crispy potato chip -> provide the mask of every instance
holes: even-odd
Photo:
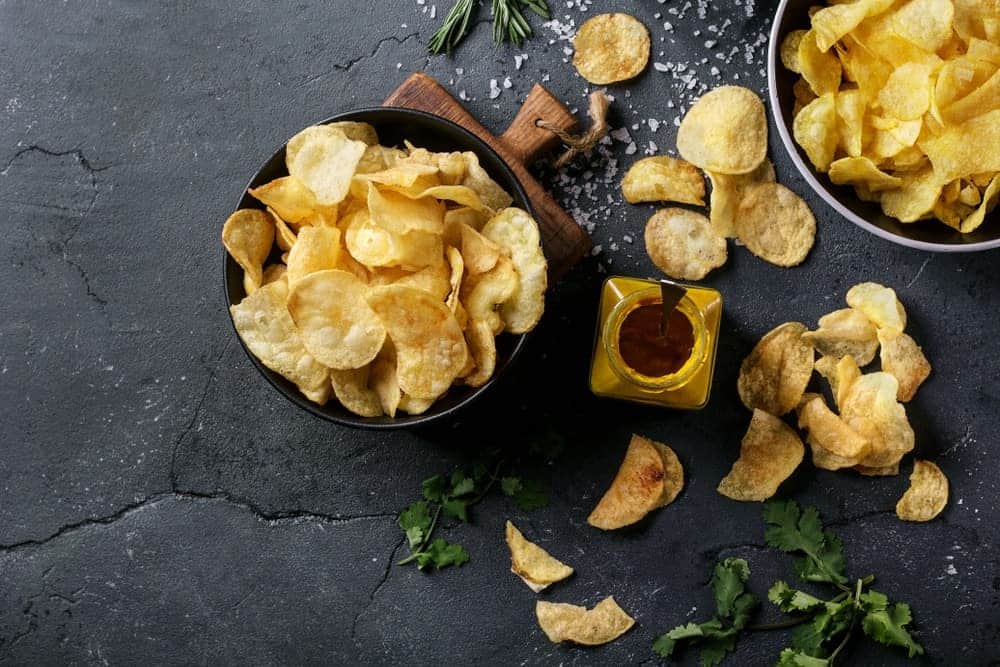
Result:
[[[693,165],[682,160],[666,156],[655,156],[642,159],[632,165],[622,180],[621,188],[626,201],[633,203],[671,201],[704,206],[705,187],[703,174]]]
[[[843,405],[849,389],[854,381],[861,377],[861,372],[854,357],[848,355],[839,359],[831,356],[825,356],[818,360],[815,365],[816,370],[828,381],[834,399],[839,410]]]
[[[424,291],[441,301],[445,301],[451,292],[450,273],[449,265],[443,258],[439,261],[391,282],[395,284],[410,287]]]
[[[720,237],[731,238],[736,236],[735,221],[739,205],[746,191],[754,185],[761,183],[775,183],[776,177],[773,165],[769,160],[765,159],[757,168],[748,174],[732,175],[707,172],[712,185],[712,189],[710,201],[710,221],[713,228]]]
[[[955,9],[951,0],[910,0],[893,12],[891,26],[897,35],[916,45],[928,53],[934,53],[941,49],[952,34]]]
[[[473,190],[479,197],[482,204],[493,211],[499,211],[511,205],[513,198],[500,185],[495,182],[481,166],[477,155],[472,152],[463,152],[462,155],[466,164],[466,173],[460,184]]]
[[[677,133],[677,150],[685,160],[705,170],[725,174],[741,174],[751,172],[765,160],[767,146],[767,123],[763,103],[754,92],[746,88],[735,86],[721,86],[705,94],[692,105],[682,121]]]
[[[371,147],[378,147],[379,139],[375,128],[366,122],[350,121],[339,121],[325,125],[328,127],[340,130],[348,139],[362,142]]]
[[[372,287],[367,296],[368,303],[380,319],[396,349],[398,381],[401,390],[414,398],[435,399],[446,391],[466,363],[468,351],[461,329],[452,313],[443,302],[420,290],[396,285]]]
[[[300,334],[286,306],[288,288],[285,281],[278,280],[263,286],[237,304],[229,307],[236,330],[243,342],[256,358],[268,368],[278,373],[300,387],[304,391],[309,390],[322,399],[322,387],[329,387],[329,371],[306,350]]]
[[[753,186],[747,190],[740,204],[735,222],[736,235],[752,253],[777,266],[788,267],[797,265],[804,261],[815,241],[816,221],[806,202],[786,187],[776,183],[765,183]]]
[[[817,47],[822,51],[827,51],[843,37],[854,29],[865,19],[883,12],[893,5],[894,0],[857,0],[853,2],[832,5],[821,9],[812,16],[812,28],[816,35]]]
[[[979,115],[988,110],[1000,108],[1000,70],[995,70],[988,80],[960,99],[943,108],[939,109],[940,116],[946,122],[950,124],[962,123]]]
[[[332,384],[328,381],[318,387],[313,388],[298,386],[298,388],[307,399],[321,406],[326,404],[332,394]]]
[[[960,231],[966,233],[971,232],[978,228],[983,222],[987,213],[993,211],[1000,199],[1000,174],[994,176],[989,184],[981,195],[981,200],[977,209],[969,215],[961,222]]]
[[[605,644],[621,636],[634,625],[634,620],[618,606],[613,597],[609,596],[589,610],[584,607],[563,603],[555,603],[539,600],[536,604],[536,614],[539,625],[551,642],[556,643],[566,641],[589,646]]]
[[[574,569],[553,557],[545,550],[536,544],[526,539],[509,519],[505,524],[505,539],[511,554],[511,571],[525,582],[536,594],[553,583],[566,579],[574,573]]]
[[[807,441],[812,451],[814,466],[827,470],[836,470],[855,466],[868,454],[869,442],[854,431],[837,415],[828,408],[822,396],[815,394],[807,394],[798,408],[798,427],[808,431]]]
[[[368,387],[371,368],[370,364],[359,368],[347,370],[330,369],[330,376],[334,394],[338,400],[347,410],[361,417],[377,417],[382,415],[383,411],[379,395],[372,389]]]
[[[915,459],[913,472],[910,477],[910,486],[898,502],[896,506],[896,513],[899,518],[906,521],[924,522],[932,520],[941,513],[947,504],[949,491],[949,483],[947,478],[937,465],[929,461]]]
[[[857,284],[847,292],[846,299],[848,305],[866,315],[877,328],[884,329],[896,333],[902,333],[905,328],[907,319],[906,312],[893,289],[871,282]]]
[[[807,329],[804,324],[792,322],[781,325],[764,335],[742,363],[738,380],[738,391],[745,406],[752,410],[759,409],[778,416],[786,414],[798,405],[811,378],[815,354],[811,345],[802,338]]]
[[[301,180],[313,193],[319,203],[324,205],[337,204],[347,196],[355,170],[367,147],[364,142],[349,139],[341,129],[322,125],[306,128],[290,139],[286,147],[286,163],[289,174]]]
[[[513,263],[507,256],[501,254],[495,267],[486,273],[466,276],[461,291],[460,298],[468,313],[470,319],[488,323],[494,334],[502,330],[504,325],[497,308],[512,298],[518,288],[519,278]]]
[[[398,405],[398,410],[412,416],[423,414],[431,407],[438,397],[427,399],[415,398],[404,393],[401,396]]]
[[[382,349],[371,364],[370,369],[369,385],[377,396],[382,412],[390,417],[395,417],[402,395],[399,385],[396,370],[396,353],[392,342],[387,340]]]
[[[386,327],[365,300],[366,286],[350,273],[340,270],[331,269],[311,273],[292,284],[287,304],[288,310],[300,331],[306,349],[320,362],[333,369],[351,370],[365,366],[379,353],[386,336]]]
[[[595,15],[581,25],[573,41],[575,52],[572,62],[582,77],[593,84],[606,85],[634,78],[644,70],[648,62],[650,51],[650,36],[645,26],[631,15],[621,13]]]
[[[739,457],[729,472],[719,483],[717,490],[720,494],[737,501],[763,501],[774,495],[781,483],[791,475],[803,460],[805,449],[796,432],[778,418],[762,410],[755,409],[749,428],[742,441]]]
[[[240,209],[231,215],[224,224],[222,234],[222,242],[230,256],[243,268],[251,286],[255,289],[262,284],[263,263],[267,259],[274,241],[274,226],[271,218],[266,212],[256,209]]]
[[[505,330],[516,335],[533,330],[543,314],[547,287],[547,263],[540,244],[540,234],[537,222],[526,212],[517,208],[508,208],[500,212],[483,227],[482,235],[509,252],[518,277],[518,284],[512,295],[502,303],[500,311]],[[463,251],[465,247],[464,239],[467,233],[463,231]]]
[[[465,269],[464,259],[462,253],[452,246],[446,247],[446,255],[450,271],[449,278],[449,292],[446,303],[452,312],[456,312],[459,303],[460,291]]]
[[[291,223],[297,224],[312,215],[319,206],[314,194],[303,182],[292,176],[286,176],[271,181],[259,187],[250,189],[249,193],[268,207],[274,210],[282,219]]]
[[[896,118],[903,120],[911,120],[920,118],[930,108],[931,90],[931,69],[929,65],[922,63],[908,63],[896,68],[880,92],[878,100],[884,110]]]
[[[267,210],[271,217],[275,227],[275,241],[282,251],[289,251],[296,241],[296,236],[295,232],[291,230],[282,218],[272,209],[269,206]]]
[[[458,229],[458,223],[464,224],[477,231],[481,230],[490,217],[485,212],[476,210],[468,207],[459,207],[461,208],[447,210],[445,214],[445,234],[447,235],[450,229]],[[450,238],[448,242],[454,244],[460,242]]]
[[[798,58],[798,51],[801,40],[807,31],[803,30],[793,30],[788,33],[782,41],[779,51],[780,55],[780,59],[785,68],[796,73],[801,73]]]
[[[337,268],[341,246],[339,229],[335,227],[317,226],[302,227],[295,243],[289,252],[287,262],[288,270],[287,274],[290,287],[294,287],[296,283],[311,273],[324,270]]]
[[[837,117],[836,127],[840,146],[849,157],[860,157],[863,151],[864,131],[864,118],[868,102],[861,90],[857,89],[851,89],[842,91],[836,95],[835,102]],[[835,162],[831,164],[831,179],[833,176],[833,169]]]
[[[819,48],[817,44],[817,36],[815,30],[810,30],[800,38],[798,54],[798,62],[802,77],[807,82],[814,93],[818,96],[834,93],[839,89],[842,76],[842,67],[839,60],[833,53]]]
[[[275,281],[283,279],[288,268],[282,264],[272,264],[265,268],[263,275],[262,285],[265,285]]]
[[[654,442],[638,435],[633,435],[622,463],[610,486],[587,519],[589,524],[603,530],[612,530],[636,523],[652,510],[666,505],[673,501],[683,487],[684,479],[682,466],[673,451],[665,445]]]
[[[465,330],[465,335],[474,367],[472,372],[459,374],[465,384],[474,387],[482,386],[492,377],[496,366],[496,347],[493,329],[488,321],[477,320],[469,321]]]
[[[931,366],[919,345],[908,335],[904,333],[895,333],[880,329],[878,336],[881,347],[880,355],[882,370],[894,376],[899,383],[897,399],[902,402],[909,402],[914,396],[917,390],[930,374]]]
[[[819,319],[819,329],[804,333],[802,338],[816,349],[821,355],[839,358],[848,355],[853,356],[859,366],[865,366],[873,360],[878,350],[879,342],[876,328],[865,314],[851,308],[833,311]]]
[[[699,213],[679,208],[669,208],[658,211],[648,220],[644,234],[646,250],[653,263],[665,273],[674,278],[689,280],[700,280],[710,271],[725,264],[728,254],[725,238],[717,234],[709,219]]]
[[[459,242],[461,249],[461,255],[470,274],[478,274],[487,272],[495,267],[500,256],[503,252],[501,246],[466,224],[459,223],[457,227],[459,234]]]
[[[441,235],[419,231],[413,231],[400,235],[394,234],[371,222],[366,212],[362,212],[359,216],[352,220],[346,232],[346,246],[352,256],[367,267],[391,266],[413,271],[438,263],[443,255],[443,245]]]
[[[413,231],[441,234],[444,228],[445,204],[432,197],[413,199],[389,190],[380,191],[376,185],[369,186],[367,202],[369,214],[373,223],[395,234],[401,235]]]
[[[897,464],[905,454],[914,448],[915,437],[906,415],[905,408],[897,401],[898,383],[895,377],[885,372],[863,374],[851,383],[840,406],[841,418],[853,429],[870,442],[870,451],[858,464],[872,468],[887,467]]]
[[[793,119],[793,132],[796,142],[803,148],[814,167],[821,172],[826,172],[833,160],[839,140],[835,96],[829,93],[817,98],[804,107]]]
[[[873,193],[902,186],[904,181],[898,177],[882,172],[868,157],[846,157],[834,161],[830,164],[829,171],[830,180],[835,184],[842,185],[866,185]]]
[[[995,109],[957,125],[946,126],[940,134],[921,141],[919,145],[925,151],[931,162],[939,181],[943,183],[971,174],[984,173],[992,173],[1000,171],[1000,151],[992,150],[982,150],[983,146],[1000,146],[1000,109]]]

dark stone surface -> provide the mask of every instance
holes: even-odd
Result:
[[[874,480],[801,468],[781,493],[818,507],[844,537],[852,573],[877,572],[881,589],[912,604],[927,663],[983,665],[1000,656],[1000,569],[995,435],[998,429],[997,254],[932,255],[893,246],[854,228],[811,197],[773,136],[771,146],[780,180],[808,197],[819,220],[818,245],[802,268],[779,270],[734,247],[728,266],[708,277],[727,302],[716,385],[707,410],[684,414],[595,400],[584,381],[602,267],[641,276],[652,272],[639,240],[649,208],[614,205],[609,216],[595,216],[594,240],[605,247],[552,292],[548,316],[512,376],[453,425],[405,433],[368,433],[335,427],[295,410],[256,375],[236,343],[224,309],[218,231],[250,174],[284,139],[313,120],[379,101],[411,71],[425,69],[470,98],[468,106],[496,131],[502,130],[533,83],[548,74],[553,92],[578,105],[587,92],[549,29],[522,48],[493,48],[482,24],[453,60],[427,57],[423,48],[435,24],[416,2],[49,2],[0,1],[0,192],[7,218],[0,241],[0,277],[7,286],[0,329],[0,662],[102,664],[435,663],[620,664],[652,660],[649,643],[662,629],[708,613],[707,574],[716,556],[748,557],[756,591],[791,571],[789,561],[762,549],[760,507],[729,502],[713,490],[735,456],[748,416],[734,392],[737,365],[761,333],[790,318],[810,323],[838,306],[848,286],[872,278],[897,288],[936,371],[908,409],[918,434],[917,454],[938,461],[952,481],[952,501],[942,517],[927,525],[902,524],[892,513],[907,476]],[[493,445],[532,438],[551,427],[565,435],[568,447],[556,464],[525,469],[550,485],[552,505],[527,515],[498,497],[485,500],[471,526],[446,526],[443,535],[468,547],[473,560],[464,567],[429,575],[391,565],[405,552],[394,514],[417,496],[420,479],[468,462]],[[704,20],[678,0],[648,1],[631,8],[653,29],[655,61],[688,62],[705,84],[737,81],[762,89],[763,46],[758,39],[776,2],[715,2]],[[592,650],[553,646],[532,618],[535,596],[509,573],[501,525],[509,517],[579,572],[542,598],[590,604],[611,593],[638,620],[638,628],[611,645]],[[688,485],[678,501],[632,530],[605,535],[587,527],[585,516],[610,479],[633,430],[673,444],[688,472]],[[645,125],[634,136],[670,148],[682,83],[652,68],[631,86],[616,86],[616,126],[652,117],[667,121],[655,134]],[[758,633],[742,643],[735,664],[769,664],[784,636]],[[848,657],[859,664],[901,664],[896,652],[860,644]],[[513,87],[490,101],[488,80],[507,76]],[[711,50],[706,25],[732,23]],[[739,47],[729,62],[700,59]],[[586,16],[555,1],[560,16]],[[614,144],[615,158],[626,163],[625,143]],[[594,1],[588,14],[618,6]]]

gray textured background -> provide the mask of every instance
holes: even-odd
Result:
[[[1000,656],[1000,575],[995,434],[998,427],[997,254],[933,255],[898,248],[849,225],[809,195],[775,138],[770,143],[780,179],[810,200],[820,225],[817,246],[803,267],[779,270],[734,247],[729,264],[706,281],[723,292],[726,306],[716,384],[708,409],[684,414],[595,400],[585,383],[601,268],[644,276],[652,270],[641,248],[641,229],[652,208],[614,205],[594,218],[593,237],[605,252],[586,261],[551,294],[546,319],[512,375],[454,425],[387,435],[334,427],[293,408],[257,375],[236,343],[223,304],[219,228],[255,167],[297,129],[335,112],[377,103],[412,71],[426,70],[469,97],[468,107],[495,131],[506,127],[532,83],[545,77],[556,95],[581,106],[587,91],[548,28],[523,48],[493,48],[482,23],[453,60],[427,57],[424,46],[436,23],[414,2],[170,2],[0,0],[0,196],[6,217],[0,241],[0,278],[6,286],[0,335],[0,662],[109,664],[428,663],[630,663],[653,659],[649,644],[662,629],[711,613],[706,579],[716,556],[748,557],[757,593],[790,571],[790,560],[763,549],[760,506],[727,501],[713,490],[735,456],[749,417],[734,392],[737,365],[759,335],[789,318],[809,323],[838,306],[849,285],[872,278],[897,288],[935,371],[908,410],[918,434],[917,453],[937,461],[952,480],[952,501],[942,517],[927,525],[902,524],[892,513],[907,476],[874,480],[801,468],[781,493],[818,507],[844,537],[852,573],[877,572],[882,591],[912,604],[928,663],[982,665]],[[522,468],[551,488],[551,506],[526,515],[499,497],[483,502],[471,526],[446,527],[442,535],[467,546],[473,558],[467,566],[429,575],[392,565],[405,551],[394,515],[417,496],[420,479],[470,461],[490,446],[530,440],[553,427],[568,445],[557,463]],[[776,2],[715,2],[704,20],[678,0],[643,0],[630,8],[652,28],[656,61],[691,62],[705,84],[736,81],[763,88],[761,35]],[[634,630],[609,646],[590,650],[551,645],[533,621],[534,595],[510,574],[501,528],[508,517],[579,572],[543,597],[591,604],[611,593],[639,622]],[[633,430],[674,445],[689,479],[679,501],[633,529],[609,535],[587,527],[585,516],[608,483]],[[652,117],[667,121],[656,133],[642,125],[635,139],[672,148],[676,102],[691,96],[677,77],[650,68],[635,84],[616,87],[616,127]],[[768,664],[788,635],[755,635],[741,643],[737,664]],[[896,664],[898,653],[868,645],[849,654],[859,664]],[[695,31],[729,18],[730,26],[712,51]],[[510,75],[513,87],[490,101],[488,80]],[[695,65],[718,49],[736,47],[734,58]],[[558,0],[557,14],[579,20],[586,15]],[[613,156],[626,164],[625,143],[615,142]],[[513,65],[518,53],[530,54],[520,72]],[[598,0],[589,13],[620,5]]]

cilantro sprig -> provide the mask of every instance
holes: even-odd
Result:
[[[750,570],[745,560],[730,558],[716,565],[711,582],[718,614],[705,623],[680,625],[661,636],[653,643],[653,651],[663,657],[671,657],[681,643],[699,645],[701,664],[707,667],[719,664],[735,647],[741,632],[792,629],[791,646],[780,652],[777,667],[832,667],[859,628],[863,634],[880,643],[904,649],[911,658],[924,652],[907,630],[913,616],[906,603],[891,603],[887,596],[870,588],[875,576],[869,576],[851,581],[847,575],[842,541],[824,526],[815,507],[803,510],[793,501],[773,501],[765,504],[764,517],[767,526],[764,539],[768,545],[783,552],[798,555],[793,564],[796,575],[805,582],[830,586],[839,592],[827,599],[794,588],[785,581],[778,580],[768,591],[768,600],[791,617],[787,621],[766,625],[750,625],[750,618],[757,607],[757,598],[744,590]]]

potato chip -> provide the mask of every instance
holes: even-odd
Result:
[[[350,273],[333,269],[310,273],[291,285],[287,308],[300,331],[305,348],[319,361],[330,368],[347,370],[360,368],[372,361],[381,348],[386,336],[386,328],[365,300],[366,286]]]
[[[938,52],[945,44],[952,32],[955,9],[951,0],[911,0],[893,12],[891,25],[896,34],[929,53]]]
[[[782,482],[792,474],[804,458],[804,446],[795,431],[776,417],[762,410],[755,409],[749,428],[742,441],[739,457],[727,475],[722,479],[717,488],[720,494],[737,501],[763,501],[774,495]]]
[[[485,236],[468,225],[460,224],[458,228],[459,234],[459,242],[461,249],[461,255],[470,274],[478,274],[487,272],[495,267],[499,258],[503,251],[500,245]]]
[[[817,44],[817,35],[813,29],[803,35],[799,43],[798,62],[802,77],[807,82],[814,93],[819,96],[836,93],[840,86],[842,75],[842,67],[838,59],[833,53],[819,48]]]
[[[804,107],[793,119],[793,132],[796,142],[803,148],[814,167],[821,172],[826,172],[833,160],[839,140],[835,98],[834,94],[826,94],[817,98]]]
[[[995,175],[981,196],[981,201],[977,209],[965,218],[960,225],[960,231],[967,233],[973,231],[979,227],[983,222],[987,213],[993,211],[1000,199],[1000,175]]]
[[[337,204],[347,196],[355,170],[367,147],[364,142],[348,139],[342,130],[328,126],[319,125],[306,128],[290,139],[286,147],[286,164],[290,175],[296,177],[312,191],[319,203],[324,205]]]
[[[650,36],[645,26],[631,15],[621,13],[595,15],[582,24],[573,40],[574,50],[573,64],[582,77],[593,84],[606,85],[634,78],[644,70],[648,62],[650,51]]]
[[[878,350],[879,342],[876,328],[864,313],[850,308],[832,312],[820,318],[818,330],[804,333],[802,338],[816,349],[821,355],[839,358],[848,355],[853,356],[859,366],[865,366],[873,360]]]
[[[495,267],[486,273],[466,276],[461,291],[460,298],[471,320],[476,320],[488,323],[494,334],[503,330],[504,324],[497,310],[499,306],[512,298],[519,286],[519,277],[511,259],[501,254]]]
[[[482,386],[492,377],[496,366],[496,345],[493,330],[489,322],[481,320],[470,320],[465,329],[465,336],[474,370],[468,373],[459,374],[465,384],[474,387]]]
[[[447,210],[445,214],[445,234],[447,235],[449,229],[457,229],[456,225],[459,223],[464,224],[477,231],[481,230],[490,217],[486,213],[467,207],[459,207],[461,208]],[[448,243],[454,243],[452,240]]]
[[[894,376],[899,383],[897,399],[902,402],[909,402],[914,396],[917,390],[930,374],[931,366],[919,345],[908,335],[904,333],[897,333],[880,330],[878,336],[881,347],[880,355],[882,370]]]
[[[776,177],[773,165],[769,160],[765,159],[757,168],[748,174],[732,175],[707,172],[712,185],[712,189],[710,201],[710,221],[713,228],[719,236],[727,238],[736,237],[735,220],[739,205],[746,191],[754,185],[761,183],[775,183]]]
[[[267,210],[270,215],[274,224],[275,230],[275,241],[281,250],[285,251],[289,251],[294,244],[296,239],[296,233],[292,231],[281,217],[272,209],[269,206]]]
[[[812,28],[815,33],[817,46],[820,51],[826,52],[843,37],[854,29],[865,19],[885,11],[892,6],[894,0],[856,0],[848,3],[837,4],[821,9],[812,16]]]
[[[876,327],[896,333],[902,333],[905,328],[907,319],[906,312],[893,289],[871,282],[866,282],[854,286],[847,292],[846,299],[848,305],[866,315]]]
[[[781,61],[785,68],[796,73],[801,73],[798,58],[798,52],[799,46],[803,37],[807,31],[803,30],[793,30],[788,33],[782,41],[779,51]]]
[[[717,234],[708,218],[699,213],[679,208],[669,208],[658,211],[647,222],[644,235],[647,254],[658,268],[671,277],[688,280],[700,280],[710,271],[725,264],[728,254],[725,238]]]
[[[373,184],[369,189],[367,202],[369,214],[373,223],[395,234],[401,235],[413,231],[441,234],[443,232],[445,204],[432,197],[413,199],[389,190],[381,191]]]
[[[450,269],[446,261],[442,258],[441,260],[424,268],[393,281],[393,284],[410,287],[424,291],[442,302],[446,300],[451,292]]]
[[[928,64],[908,62],[897,68],[889,78],[879,94],[878,100],[884,111],[896,118],[903,120],[910,120],[919,118],[930,108],[931,90],[931,68]]]
[[[705,170],[726,174],[742,174],[755,170],[765,158],[767,147],[767,123],[763,104],[758,96],[751,90],[736,86],[721,86],[705,94],[691,106],[681,123],[677,135],[677,150],[685,160]]]
[[[398,410],[412,416],[420,415],[424,413],[431,407],[438,397],[427,399],[415,398],[404,393],[401,396],[398,405]]]
[[[362,212],[357,218],[352,221],[346,232],[346,247],[354,258],[369,267],[390,266],[414,271],[439,262],[443,254],[443,243],[440,235],[427,232],[415,231],[400,235],[394,234],[372,223],[366,212]]]
[[[793,86],[793,92],[795,99],[793,107],[793,117],[798,115],[802,108],[803,108],[817,97],[805,80],[800,78],[796,82]]]
[[[511,333],[520,334],[530,331],[538,324],[544,310],[547,285],[547,263],[540,245],[540,234],[537,222],[523,210],[516,208],[508,208],[500,212],[483,227],[481,234],[509,252],[518,277],[517,287],[510,297],[502,303],[500,311],[505,330]],[[463,251],[465,246],[463,234]]]
[[[563,603],[555,603],[539,600],[536,604],[536,614],[539,625],[551,642],[556,643],[566,641],[589,646],[605,644],[621,636],[634,625],[634,620],[618,606],[613,597],[609,596],[589,610],[584,607]]]
[[[379,138],[374,127],[368,123],[356,121],[340,121],[326,124],[327,127],[339,130],[350,140],[359,141],[364,143],[370,147],[379,147]]]
[[[939,110],[942,120],[950,124],[963,123],[983,113],[988,110],[1000,108],[1000,69],[997,69],[988,80],[960,99]]]
[[[372,287],[367,296],[367,302],[380,319],[396,349],[398,381],[401,390],[414,398],[435,399],[446,391],[466,363],[468,351],[461,329],[452,313],[443,302],[420,290],[396,285]]]
[[[449,278],[449,292],[446,303],[452,312],[456,312],[459,302],[461,284],[464,276],[465,266],[464,259],[462,253],[452,246],[446,247],[446,255],[450,271]]]
[[[1000,109],[995,109],[957,125],[946,126],[941,134],[921,141],[919,145],[925,151],[931,162],[938,180],[944,183],[965,176],[978,173],[991,173],[1000,171],[1000,151],[992,150],[982,150],[982,146],[993,146],[1000,145]]]
[[[899,464],[897,463],[893,465],[880,467],[873,467],[861,465],[855,466],[853,469],[860,474],[864,476],[893,476],[899,474]]]
[[[231,215],[224,224],[222,234],[222,242],[230,256],[242,267],[249,281],[249,286],[255,289],[262,284],[263,264],[270,253],[274,240],[274,226],[271,218],[266,212],[256,209],[240,209]]]
[[[753,186],[747,190],[740,204],[735,222],[735,229],[738,237],[753,254],[777,266],[788,267],[797,265],[804,261],[815,241],[816,221],[806,202],[786,187],[776,183],[766,183]]]
[[[286,307],[288,288],[285,281],[278,280],[262,286],[239,303],[229,308],[236,330],[243,342],[253,355],[268,368],[280,374],[298,386],[304,391],[308,391],[325,403],[321,389],[326,386],[329,395],[329,371],[306,350],[300,333]]]
[[[587,519],[589,524],[603,530],[612,530],[636,523],[654,509],[667,505],[676,498],[684,484],[683,468],[673,451],[665,445],[654,442],[638,435],[633,435],[624,458],[616,475],[610,486]]]
[[[932,520],[941,513],[947,504],[949,491],[949,483],[947,478],[937,465],[932,462],[923,460],[915,460],[913,472],[910,477],[910,486],[898,502],[896,506],[896,513],[899,518],[906,521],[926,522]]]
[[[870,442],[870,452],[858,463],[867,467],[885,467],[897,464],[905,454],[913,449],[915,441],[914,433],[908,421],[904,406],[897,401],[898,383],[895,377],[885,372],[863,374],[851,383],[840,406],[841,418],[855,431]]]
[[[633,203],[671,201],[704,206],[705,186],[701,171],[686,161],[666,156],[656,156],[642,159],[632,165],[622,180],[621,188],[626,201]]]
[[[251,188],[248,192],[257,199],[276,212],[283,220],[296,224],[313,214],[319,205],[312,191],[300,180],[292,176],[286,176],[271,181],[257,188]]]
[[[321,406],[326,404],[332,394],[332,384],[328,381],[318,387],[310,388],[299,386],[298,388],[303,395],[309,400]]]
[[[460,184],[473,190],[479,197],[482,204],[493,211],[499,211],[511,205],[514,199],[500,185],[495,182],[481,166],[477,154],[465,151],[462,155],[466,164],[466,172],[465,176]]]
[[[287,285],[287,279],[284,278],[287,270],[286,266],[282,264],[272,264],[265,268],[263,275],[262,286],[278,280],[285,279]]]
[[[880,192],[884,190],[901,187],[904,182],[901,178],[882,172],[868,157],[846,157],[834,161],[830,165],[828,174],[832,183],[840,185],[865,185],[871,192]]]
[[[738,380],[738,391],[744,405],[751,410],[759,409],[778,416],[786,414],[799,404],[812,375],[815,353],[811,345],[802,338],[807,329],[804,324],[791,322],[781,325],[764,335],[742,363]]]
[[[525,538],[509,519],[505,524],[505,539],[511,554],[511,571],[525,582],[536,593],[546,588],[553,583],[566,579],[574,573],[574,569],[558,560],[541,547]]]
[[[859,89],[843,90],[836,95],[835,102],[837,117],[836,127],[840,146],[847,155],[853,157],[860,157],[863,151],[864,133],[864,117],[868,101]],[[833,166],[837,161],[831,164],[831,178],[833,178]]]
[[[861,372],[853,356],[848,355],[838,359],[831,356],[825,356],[818,360],[815,365],[816,370],[827,380],[838,409],[844,405],[848,391],[853,383],[861,376]]]
[[[371,368],[368,364],[359,368],[347,370],[330,369],[330,375],[333,392],[338,400],[347,410],[361,417],[377,417],[383,414],[382,406],[379,395],[372,389],[368,387]]]
[[[828,408],[822,396],[814,394],[807,394],[798,408],[798,427],[808,431],[807,441],[812,451],[814,466],[827,470],[836,470],[855,466],[868,454],[869,444],[867,440],[853,430],[837,415]]]
[[[367,201],[370,189],[373,184],[383,190],[391,191],[404,194],[411,194],[415,196],[429,188],[441,185],[440,176],[437,168],[431,165],[408,162],[399,162],[393,166],[373,173],[356,174],[351,183],[351,196],[361,201]]]
[[[396,370],[397,363],[395,349],[391,341],[386,341],[382,349],[370,365],[369,385],[378,398],[382,412],[390,417],[395,417],[402,395],[399,385]]]
[[[287,276],[291,287],[306,276],[317,271],[337,268],[339,255],[341,247],[340,232],[336,227],[316,226],[309,226],[301,228],[295,244],[289,252],[287,263],[288,269]]]

